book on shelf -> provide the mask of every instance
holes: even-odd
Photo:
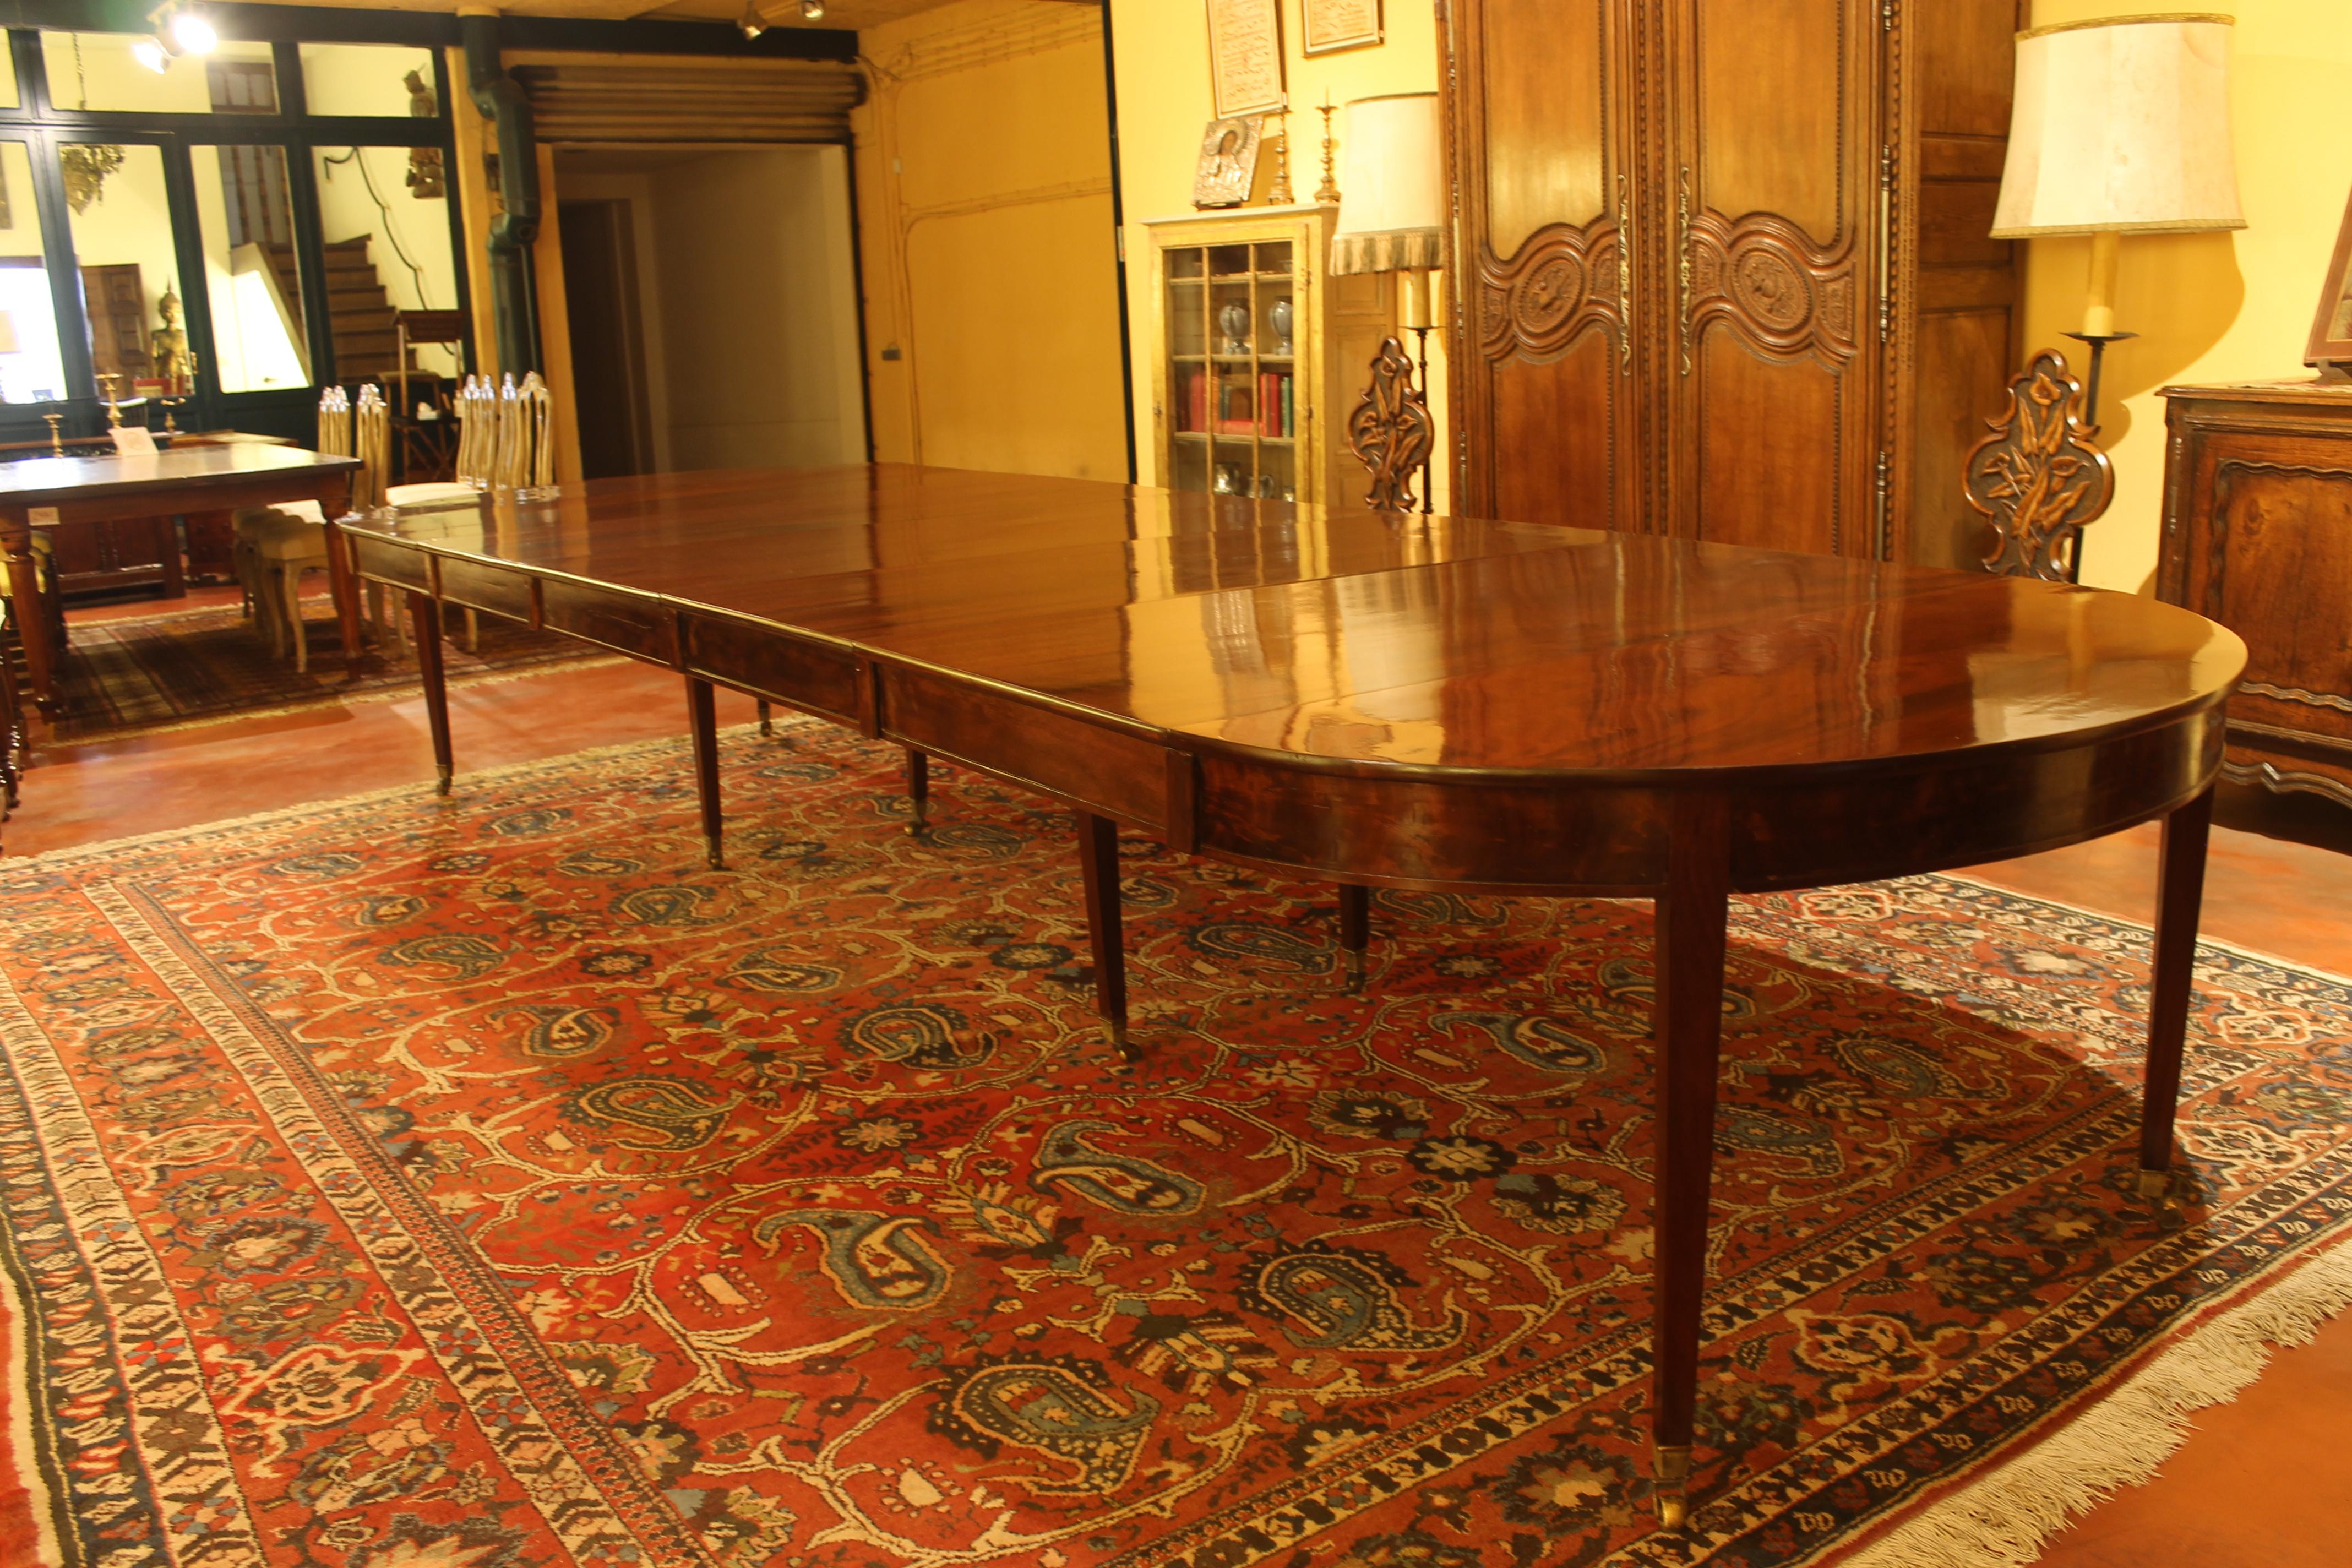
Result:
[[[1219,383],[1217,416],[1214,427],[1218,434],[1248,436],[1259,433],[1255,413],[1256,402],[1251,388],[1245,384],[1231,381]]]
[[[1208,412],[1208,378],[1203,369],[1191,368],[1180,372],[1179,423],[1177,428],[1180,433],[1206,433],[1209,427]]]

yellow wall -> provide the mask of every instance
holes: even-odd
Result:
[[[870,101],[856,113],[856,169],[874,439],[877,458],[1009,471],[1123,479],[1127,467],[1107,113],[1099,16],[1088,8],[1043,0],[966,0],[859,35],[869,65]]]
[[[1141,330],[1151,319],[1144,221],[1188,214],[1203,128],[1214,115],[1204,8],[1200,4],[1161,0],[1109,0],[1116,62],[1131,315],[1138,327],[1134,368],[1139,428],[1139,458],[1143,483],[1158,483],[1150,416],[1155,363]],[[1292,185],[1298,199],[1309,200],[1320,183],[1322,117],[1314,106],[1387,94],[1438,90],[1440,49],[1433,0],[1385,0],[1385,41],[1380,46],[1308,58],[1298,50],[1303,36],[1299,0],[1280,0],[1288,99]],[[1442,510],[1447,497],[1451,447],[1444,415],[1444,334],[1430,335],[1432,404],[1440,428],[1435,499]],[[1344,142],[1347,118],[1344,106],[1334,119],[1334,135]],[[1273,163],[1270,147],[1263,156],[1260,193]],[[1342,376],[1360,374],[1368,380],[1365,367],[1341,367]],[[1356,400],[1342,385],[1343,407]],[[1440,291],[1441,322],[1447,307]]]
[[[2300,363],[2352,179],[2352,142],[2342,124],[2343,80],[2352,59],[2352,6],[2339,0],[2201,0],[2196,9],[2236,15],[2232,119],[2239,175],[2248,228],[2235,233],[2126,237],[2123,242],[2116,325],[2143,336],[2110,350],[2102,392],[2101,424],[2117,474],[2115,502],[2086,536],[2084,581],[2102,586],[2147,591],[2157,563],[2165,454],[2163,385],[2307,375]],[[2060,347],[2079,366],[2081,347],[2060,335],[2081,325],[2088,240],[2030,241],[2027,255],[2026,344]],[[2177,5],[2099,0],[2036,0],[2036,25],[2179,9]]]

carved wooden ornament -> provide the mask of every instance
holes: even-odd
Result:
[[[1413,366],[1397,338],[1388,337],[1371,363],[1372,384],[1348,420],[1349,448],[1372,476],[1365,504],[1376,510],[1410,510],[1413,508],[1412,478],[1433,448],[1434,427],[1422,393],[1413,384]]]
[[[2103,515],[2112,500],[2114,479],[2110,459],[2095,443],[2097,430],[2080,422],[2083,392],[2059,353],[2044,349],[2011,384],[2011,408],[1969,454],[1963,468],[1965,495],[1970,506],[1991,521],[1997,538],[1982,557],[1987,569],[1998,574],[2071,581],[2081,529]]]

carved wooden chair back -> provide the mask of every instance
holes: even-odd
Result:
[[[2010,406],[2000,418],[1988,423],[1991,433],[1967,454],[1962,484],[1968,503],[1990,522],[1995,536],[1982,555],[1987,571],[2000,574],[2072,583],[2079,578],[2082,530],[2105,513],[2112,499],[2114,481],[2111,461],[2096,444],[2097,427],[2083,423],[2084,394],[2059,353],[2043,349],[2010,384]]]
[[[1362,400],[1350,415],[1347,428],[1349,452],[1364,464],[1372,479],[1364,501],[1373,510],[1403,511],[1413,510],[1412,479],[1432,451],[1435,430],[1423,395],[1414,385],[1413,366],[1398,339],[1390,336],[1371,363],[1371,382]]]

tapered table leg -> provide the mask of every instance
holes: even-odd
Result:
[[[708,866],[714,869],[723,868],[723,821],[719,781],[714,687],[708,681],[688,676],[686,685],[698,803]]]
[[[1339,929],[1349,992],[1360,991],[1364,985],[1366,959],[1370,935],[1370,889],[1360,885],[1340,884],[1336,888],[1339,897]]]
[[[928,826],[928,805],[929,795],[929,767],[927,754],[918,751],[909,750],[907,754],[907,787],[911,807],[911,816],[908,832],[920,835]]]
[[[407,596],[417,652],[420,677],[437,769],[437,794],[449,795],[455,773],[442,652],[440,605],[429,595],[408,589]]]
[[[2137,1184],[2142,1196],[2161,1201],[2172,1191],[2171,1147],[2179,1088],[2214,790],[2210,787],[2173,811],[2164,822],[2159,862],[2159,895],[2155,929],[2154,959]]]
[[[1081,812],[1078,817],[1078,835],[1084,896],[1094,970],[1097,1013],[1105,1021],[1112,1042],[1127,1060],[1136,1059],[1128,1036],[1119,869],[1117,826],[1108,818]]]
[[[1701,1327],[1724,981],[1729,869],[1727,806],[1721,796],[1689,796],[1675,802],[1667,881],[1657,900],[1655,1064],[1656,1120],[1653,1436],[1656,1510],[1663,1524],[1678,1529],[1685,1521]]]
[[[773,735],[772,710],[771,702],[765,699],[760,699],[755,701],[759,733],[764,737]]]
[[[0,510],[0,552],[5,554],[17,629],[24,654],[30,698],[45,714],[55,711],[54,675],[58,651],[53,644],[53,627],[42,598],[37,564],[26,508]]]
[[[352,670],[362,651],[361,586],[352,566],[349,540],[334,520],[342,512],[349,495],[347,484],[341,495],[323,494],[320,501],[328,520],[326,538],[330,589],[347,670]]]

